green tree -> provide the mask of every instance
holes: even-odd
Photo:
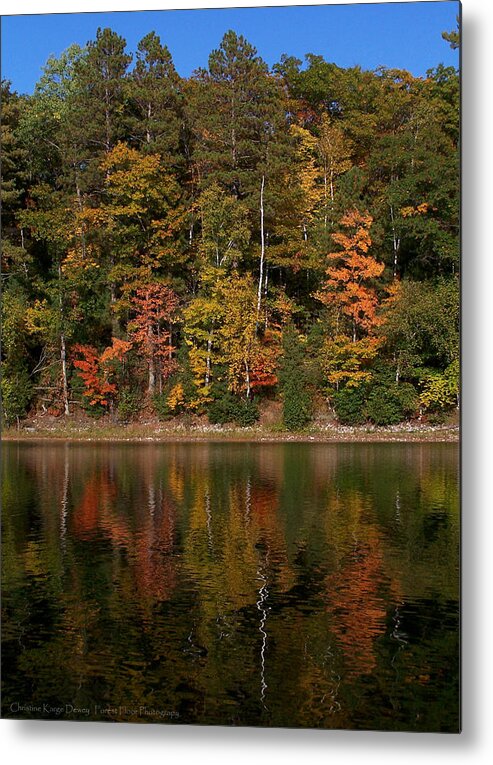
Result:
[[[282,354],[280,368],[279,379],[283,405],[283,423],[286,428],[293,431],[301,430],[309,424],[312,414],[312,406],[311,397],[308,386],[308,377],[303,347],[299,337],[293,325],[289,325],[283,332],[282,345]]]
[[[160,38],[155,32],[151,32],[138,43],[135,66],[126,79],[126,92],[129,100],[127,121],[129,140],[143,151],[160,155],[166,171],[182,169],[181,146],[184,128],[183,99],[181,80],[175,69],[170,52],[166,46],[161,44]]]

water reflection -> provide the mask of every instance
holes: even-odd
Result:
[[[458,730],[458,519],[457,448],[451,445],[364,445],[278,444],[58,445],[6,444],[3,463],[3,714],[12,715],[16,705],[65,705],[89,709],[90,719],[420,730]],[[69,719],[87,719],[70,711]]]

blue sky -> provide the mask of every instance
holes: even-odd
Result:
[[[189,76],[196,67],[206,66],[209,53],[218,46],[224,33],[230,28],[245,36],[269,65],[276,63],[284,52],[302,59],[306,53],[320,54],[326,59],[344,67],[358,64],[368,70],[380,65],[407,69],[418,77],[439,63],[458,67],[458,56],[441,37],[441,31],[455,29],[459,3],[445,0],[441,2],[426,2],[256,8],[235,8],[208,10],[158,11],[2,16],[1,48],[2,77],[11,80],[14,89],[21,93],[31,93],[44,65],[50,54],[58,55],[75,41],[82,45],[94,37],[98,27],[110,27],[126,39],[128,51],[134,52],[140,39],[150,31],[155,31],[171,51],[176,68],[182,76]]]

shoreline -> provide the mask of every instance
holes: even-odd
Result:
[[[275,431],[262,428],[230,428],[222,426],[165,428],[154,424],[142,424],[78,427],[25,427],[20,429],[8,428],[1,435],[1,440],[7,442],[66,442],[89,443],[196,443],[201,442],[250,443],[369,443],[373,442],[388,443],[460,443],[460,431],[458,426],[442,425],[437,426],[404,424],[386,427],[366,426],[334,426],[323,428],[314,428],[305,432],[292,433],[285,431]]]

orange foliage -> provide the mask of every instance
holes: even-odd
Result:
[[[74,366],[79,370],[78,374],[84,382],[85,388],[83,395],[89,398],[91,406],[98,404],[102,406],[108,406],[108,396],[115,394],[117,390],[116,385],[109,382],[101,372],[100,358],[96,350],[93,346],[76,344],[73,349],[75,353],[80,354],[83,358],[74,360]]]
[[[250,383],[251,387],[254,391],[259,389],[276,385],[278,380],[276,372],[278,367],[278,359],[280,354],[279,337],[279,333],[272,332],[271,330],[266,330],[261,342],[255,348],[255,352],[251,362],[250,377]]]
[[[368,254],[371,244],[371,238],[369,232],[373,219],[369,213],[362,214],[353,209],[342,217],[341,224],[349,233],[338,232],[332,235],[333,240],[343,249],[328,254],[329,265],[326,271],[327,279],[322,289],[315,296],[327,306],[334,306],[351,319],[353,327],[353,339],[356,340],[356,328],[370,334],[380,322],[377,315],[378,299],[375,288],[367,283],[381,276],[384,270],[384,265]]]
[[[125,355],[132,347],[132,343],[118,338],[112,337],[112,345],[106,348],[100,356],[100,363],[103,364],[110,361],[122,361]]]
[[[377,594],[382,578],[383,558],[378,540],[373,535],[369,544],[359,544],[340,571],[328,579],[327,586],[330,597],[330,604],[328,608],[334,619],[332,628],[342,647],[349,670],[357,675],[370,673],[376,665],[374,646],[375,639],[386,632],[386,611],[383,599]]]
[[[122,361],[125,355],[132,348],[132,343],[112,337],[112,345],[107,348],[99,356],[97,351],[93,346],[77,344],[73,347],[74,354],[78,354],[83,357],[73,361],[74,366],[79,370],[78,374],[84,382],[85,388],[83,395],[89,398],[91,406],[98,404],[102,406],[107,406],[109,402],[109,397],[117,392],[117,386],[108,379],[111,372],[107,362]]]
[[[179,301],[177,296],[170,287],[164,284],[152,283],[138,289],[132,300],[132,304],[135,311],[135,317],[129,324],[132,340],[136,344],[147,361],[159,360],[162,376],[166,379],[174,370],[176,365],[171,356],[175,349],[170,345],[170,331],[163,326],[163,322],[171,323],[175,317]]]

